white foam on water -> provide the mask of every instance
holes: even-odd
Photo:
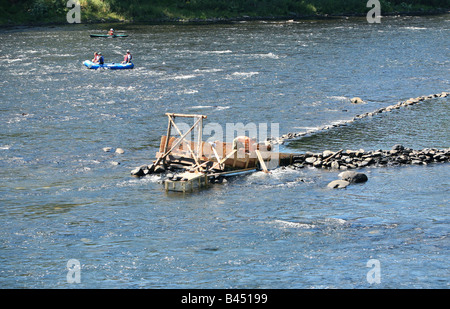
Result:
[[[312,224],[296,222],[292,222],[283,220],[274,220],[273,223],[278,225],[283,228],[287,228],[304,229],[309,229],[314,228],[317,226],[313,224]]]
[[[344,96],[331,96],[329,98],[334,100],[345,101],[350,99]]]
[[[256,56],[260,58],[264,58],[279,59],[279,56],[271,52],[270,52],[266,54],[257,54]]]
[[[18,58],[16,59],[7,59],[3,60],[6,61],[9,65],[9,63],[13,63],[18,61],[22,61],[23,59]]]
[[[221,72],[224,70],[222,69],[195,69],[194,72],[197,73],[212,73]]]
[[[259,72],[235,72],[230,75],[233,77],[237,77],[248,78],[259,74]]]
[[[162,79],[169,80],[182,80],[191,79],[196,77],[199,75],[189,74],[184,74],[186,75],[180,74],[182,75],[169,76]]]
[[[178,94],[194,94],[200,92],[197,90],[192,90],[194,89],[191,90],[188,89],[178,92]]]
[[[213,106],[204,106],[198,105],[200,106],[191,106],[190,109],[202,109],[213,108]]]
[[[411,26],[407,27],[402,27],[402,29],[413,30],[426,30],[429,28],[422,27],[418,27]]]
[[[223,54],[232,53],[232,51],[230,50],[224,50],[220,51],[205,51],[199,52],[202,54]]]

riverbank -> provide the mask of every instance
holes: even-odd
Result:
[[[329,19],[355,17],[365,17],[369,9],[364,1],[331,1],[323,0],[295,1],[291,0],[279,1],[265,1],[261,3],[254,1],[177,1],[162,0],[146,2],[137,0],[132,3],[115,3],[110,1],[90,0],[81,0],[81,23],[86,24],[117,23],[220,23],[243,21],[268,20],[295,20],[318,19]],[[13,0],[2,0],[0,4],[0,26],[4,27],[13,26],[38,26],[67,24],[66,15],[72,7],[67,7],[67,2],[63,0],[29,0],[19,4],[10,5]],[[450,5],[444,1],[437,0],[430,4],[425,1],[416,1],[412,4],[395,1],[388,2],[381,0],[381,16],[416,16],[450,14]]]

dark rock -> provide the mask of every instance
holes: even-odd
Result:
[[[393,146],[391,150],[398,151],[402,151],[406,148],[404,146],[400,144],[397,144]]]
[[[350,183],[359,183],[366,182],[368,179],[367,175],[363,174],[365,173],[360,173],[353,171],[345,171],[347,172],[340,173],[339,176],[340,176],[342,180],[348,181]]]
[[[322,162],[319,158],[318,160],[316,160],[313,164],[314,167],[319,168],[322,166]]]
[[[156,166],[154,169],[154,173],[164,173],[165,171],[164,167],[160,165]]]
[[[142,169],[139,167],[131,171],[131,175],[138,177],[140,177],[144,176],[144,172],[143,169]]]

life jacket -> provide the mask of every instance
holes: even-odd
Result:
[[[99,58],[99,64],[103,65],[104,63],[104,57],[101,55]]]
[[[132,55],[130,54],[126,54],[124,57],[124,62],[129,63],[131,63],[132,57]]]

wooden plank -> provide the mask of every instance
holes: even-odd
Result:
[[[164,114],[171,117],[179,117],[194,118],[198,118],[205,119],[208,117],[205,115],[189,114],[185,114],[169,113]]]
[[[332,155],[324,159],[323,162],[324,163],[328,162],[328,161],[336,156],[341,153],[342,153],[343,149],[340,150]]]
[[[159,157],[156,162],[153,166],[154,166],[158,165],[161,161],[165,159],[166,156],[170,154],[170,152],[178,146],[184,139],[193,129],[200,120],[199,118],[196,123],[183,135],[182,135],[180,131],[181,138],[174,144],[170,150],[166,152],[163,156]],[[173,122],[169,116],[169,120]]]
[[[197,165],[200,165],[198,161],[197,157],[193,151],[190,144],[191,144],[186,141],[186,145],[188,146],[188,149],[192,156],[195,160]],[[180,135],[181,136],[182,134],[178,127],[170,116],[169,115],[169,120]],[[190,129],[188,132],[189,132],[196,127],[198,123],[203,119],[201,118],[199,118]],[[185,140],[186,133],[182,138],[182,140]]]
[[[255,150],[256,153],[259,161],[261,165],[262,170],[266,173],[269,173],[269,171],[268,171],[265,163],[263,159],[259,150]]]
[[[236,154],[236,152],[238,151],[234,150],[230,153],[224,158],[218,162],[214,164],[211,168],[211,170],[215,168],[218,164],[220,166],[222,164],[228,159],[232,156]]]
[[[208,174],[208,177],[219,176],[225,176],[238,173],[242,173],[252,171],[256,171],[256,169],[254,168],[247,168],[245,169],[234,170],[232,171],[222,172],[210,174]]]

